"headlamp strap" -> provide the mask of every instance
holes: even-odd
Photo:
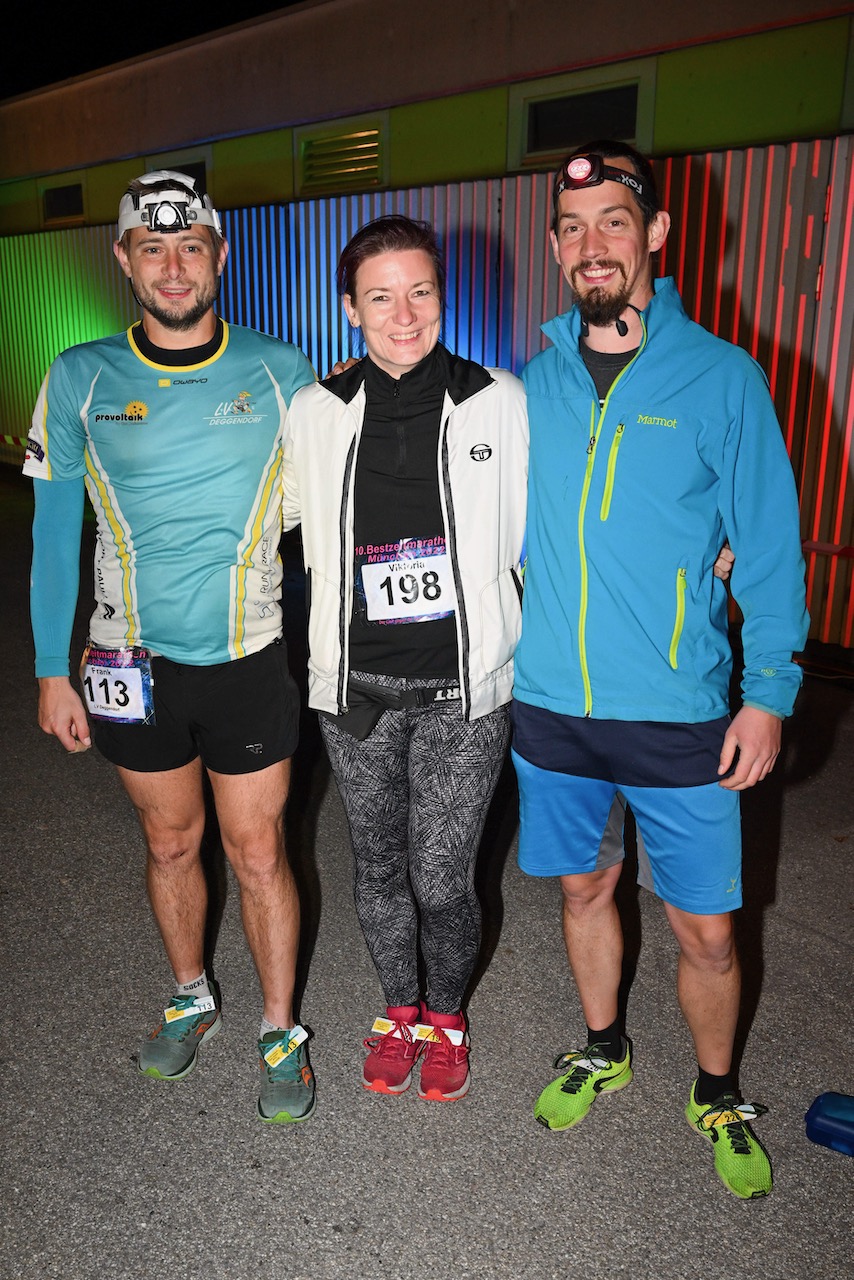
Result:
[[[558,176],[554,190],[555,202],[564,190],[577,190],[600,185],[605,180],[615,181],[632,189],[639,198],[654,207],[655,203],[642,178],[635,173],[606,164],[602,157],[597,154],[572,156],[564,165]]]

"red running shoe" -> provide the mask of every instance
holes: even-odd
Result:
[[[468,1063],[470,1044],[465,1018],[462,1014],[446,1015],[424,1010],[422,1021],[433,1028],[436,1038],[426,1041],[421,1069],[418,1095],[422,1100],[443,1101],[455,1101],[461,1099],[468,1092],[471,1080]]]
[[[377,1033],[364,1041],[364,1046],[370,1051],[363,1065],[363,1088],[376,1092],[394,1095],[401,1094],[409,1088],[413,1069],[424,1048],[424,1042],[414,1040],[413,1027],[418,1021],[419,1010],[418,1006],[404,1007],[388,1007],[386,1018],[376,1018],[372,1030]]]

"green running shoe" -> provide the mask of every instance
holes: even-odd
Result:
[[[313,1114],[316,1106],[315,1080],[308,1059],[306,1042],[309,1034],[300,1025],[284,1035],[278,1031],[268,1032],[258,1043],[261,1070],[263,1074],[257,1110],[260,1119],[268,1123],[291,1123],[306,1120]]]
[[[200,1046],[217,1034],[222,1025],[219,996],[214,984],[211,982],[211,995],[202,997],[174,997],[164,1011],[160,1024],[142,1044],[138,1055],[138,1068],[143,1075],[174,1082],[185,1078],[195,1067]]]
[[[624,1059],[613,1062],[601,1052],[598,1045],[589,1045],[583,1051],[566,1053],[557,1058],[554,1065],[556,1070],[570,1069],[543,1090],[534,1107],[534,1114],[538,1123],[551,1130],[562,1131],[572,1128],[585,1117],[596,1097],[601,1093],[620,1090],[631,1082],[633,1075],[628,1044]]]
[[[750,1128],[750,1121],[766,1113],[768,1108],[760,1105],[738,1102],[734,1093],[723,1094],[711,1105],[699,1103],[695,1100],[695,1080],[685,1112],[689,1125],[713,1144],[716,1172],[727,1188],[740,1199],[762,1198],[771,1192],[773,1181],[770,1161],[767,1153]]]

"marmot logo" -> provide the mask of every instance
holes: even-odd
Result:
[[[470,456],[473,460],[478,462],[488,460],[492,455],[492,451],[491,447],[485,444],[476,444],[470,451]]]
[[[677,424],[677,419],[669,419],[647,415],[639,414],[636,421],[641,424],[663,426],[671,428],[676,428]]]

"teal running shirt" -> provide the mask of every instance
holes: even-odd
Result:
[[[141,646],[180,663],[209,666],[260,650],[281,634],[281,515],[282,437],[289,403],[296,390],[316,379],[308,359],[295,347],[252,330],[222,324],[222,342],[209,358],[184,367],[158,365],[144,355],[135,338],[136,326],[125,333],[70,348],[54,360],[39,391],[23,472],[41,481],[84,479],[97,521],[94,579],[96,606],[90,622],[90,641],[107,649]]]

